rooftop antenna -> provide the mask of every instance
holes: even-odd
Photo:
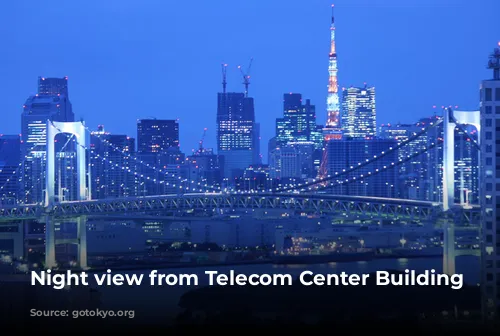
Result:
[[[243,76],[243,83],[245,87],[245,97],[248,97],[248,92],[250,81],[250,70],[252,65],[253,59],[254,58],[251,58],[248,67],[245,73],[245,70],[244,72],[241,66],[238,66],[238,68]]]

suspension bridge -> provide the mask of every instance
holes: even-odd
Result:
[[[438,226],[443,229],[444,239],[443,268],[445,273],[451,274],[455,272],[455,257],[460,253],[455,248],[455,227],[479,229],[480,206],[465,204],[455,204],[455,160],[454,129],[473,124],[479,133],[479,112],[455,111],[444,109],[444,115],[406,140],[371,158],[335,173],[293,185],[288,185],[273,189],[249,191],[233,190],[211,185],[198,181],[191,181],[164,169],[155,167],[124,151],[98,135],[99,139],[113,150],[140,165],[144,165],[163,176],[169,177],[169,180],[155,178],[133,171],[96,153],[95,158],[105,161],[116,169],[128,171],[136,177],[152,183],[165,184],[178,189],[177,193],[165,195],[127,197],[104,199],[92,199],[89,186],[91,177],[88,171],[86,137],[90,134],[96,136],[81,122],[62,122],[48,121],[43,135],[46,139],[46,156],[45,197],[44,202],[33,204],[0,205],[0,226],[18,221],[35,220],[45,223],[45,268],[57,267],[55,248],[56,244],[69,243],[78,245],[78,266],[87,268],[86,221],[91,217],[121,215],[156,215],[186,211],[201,211],[207,213],[223,210],[252,209],[285,209],[310,214],[335,215],[376,220],[392,219],[410,222],[416,221]],[[438,146],[443,146],[443,193],[442,202],[432,202],[406,199],[335,195],[336,188],[354,183],[397,167]],[[57,198],[55,187],[55,136],[61,134],[70,134],[76,145],[76,160],[77,192],[76,200],[62,201]],[[412,143],[439,125],[443,125],[443,135],[425,147],[380,168],[354,176],[360,170]],[[62,222],[76,222],[78,235],[73,239],[56,240],[55,225]],[[17,179],[18,169],[11,178]]]

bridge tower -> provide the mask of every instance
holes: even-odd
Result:
[[[450,212],[456,206],[454,201],[455,195],[455,128],[461,125],[471,125],[475,127],[480,135],[480,115],[479,111],[454,111],[450,108],[445,108],[443,122],[443,176],[442,180],[443,200],[443,210],[447,213],[446,216],[443,229],[443,273],[450,275],[455,274],[455,259],[456,255],[455,246],[455,231],[454,218]]]
[[[55,138],[57,134],[64,133],[70,134],[74,136],[79,144],[76,149],[77,159],[77,200],[87,200],[91,196],[87,193],[86,182],[86,155],[84,146],[85,142],[85,128],[82,122],[59,122],[47,120],[47,152],[45,206],[47,210],[45,221],[46,257],[45,255],[46,268],[53,268],[57,266],[55,252],[55,246],[59,243],[72,243],[78,245],[78,266],[82,268],[87,268],[86,224],[86,216],[80,216],[76,218],[77,226],[77,235],[76,239],[66,239],[58,242],[55,238],[55,220],[50,214],[52,207],[57,203],[55,193],[55,161],[56,157],[55,148]]]

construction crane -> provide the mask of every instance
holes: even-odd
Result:
[[[243,83],[245,87],[245,97],[248,97],[248,92],[250,81],[250,70],[252,65],[253,59],[254,58],[251,58],[248,67],[245,73],[245,70],[244,72],[241,66],[238,66],[238,68],[243,76]]]
[[[226,77],[226,72],[227,64],[222,63],[222,79],[223,93],[226,93],[226,88],[227,84]]]
[[[199,146],[198,153],[200,156],[203,152],[203,143],[206,135],[207,129],[208,128],[204,128],[204,131],[202,136],[199,142]]]

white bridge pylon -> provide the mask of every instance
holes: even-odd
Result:
[[[475,127],[480,136],[480,111],[454,111],[450,108],[444,108],[443,141],[443,176],[442,180],[443,200],[443,209],[446,213],[454,205],[455,193],[455,128],[459,125],[471,125]],[[455,260],[456,256],[455,241],[455,224],[447,218],[445,221],[443,229],[443,273],[450,275],[455,274]]]
[[[56,158],[55,143],[55,136],[62,133],[70,134],[76,137],[77,144],[85,144],[85,127],[82,122],[59,122],[47,120],[47,149],[46,178],[45,207],[49,209],[56,203],[55,186],[55,162]],[[72,243],[78,245],[78,266],[82,268],[87,268],[86,222],[86,218],[83,216],[76,218],[77,226],[77,235],[76,239],[66,239],[61,242],[56,241],[55,236],[55,220],[48,215],[45,218],[46,254],[45,258],[46,268],[53,268],[57,266],[55,251],[55,247],[57,243]],[[90,195],[87,191],[86,184],[86,155],[84,146],[76,145],[77,173],[77,200],[88,200]]]

